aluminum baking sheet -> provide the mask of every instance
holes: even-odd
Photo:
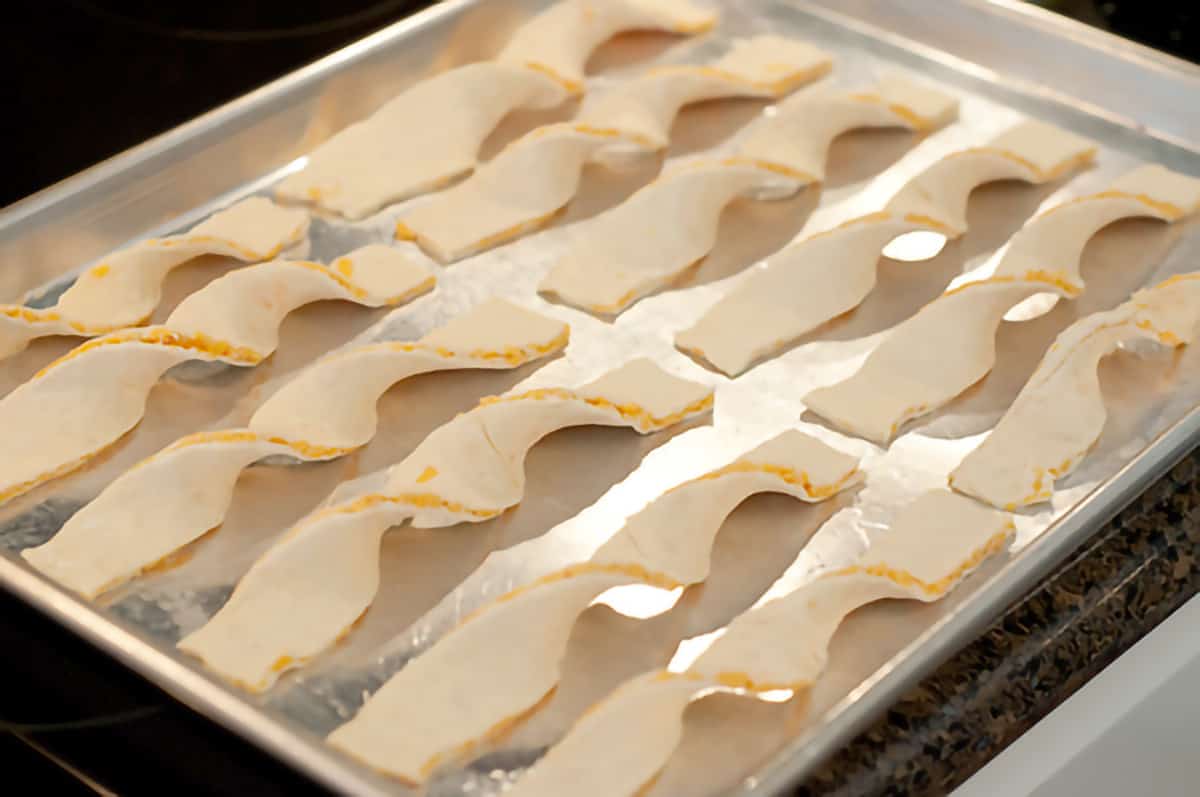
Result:
[[[711,579],[679,595],[626,589],[583,615],[572,639],[561,687],[544,709],[465,766],[439,775],[427,790],[440,795],[496,793],[562,733],[583,708],[631,674],[667,664],[679,643],[718,629],[764,596],[787,591],[855,555],[904,503],[944,479],[1003,412],[1055,334],[1078,317],[1117,304],[1134,289],[1200,265],[1200,226],[1125,220],[1102,231],[1083,254],[1087,293],[1035,319],[1001,329],[997,370],[962,398],[918,424],[885,451],[808,421],[800,397],[853,371],[887,329],[964,276],[986,273],[1003,242],[1038,209],[1097,189],[1148,159],[1197,175],[1200,155],[1089,113],[1028,94],[844,23],[817,9],[778,0],[728,0],[721,30],[700,41],[637,36],[607,46],[593,63],[595,92],[650,62],[696,62],[721,51],[732,37],[767,31],[806,38],[836,55],[833,83],[856,88],[896,70],[952,91],[962,100],[959,122],[923,139],[898,131],[853,132],[834,144],[826,185],[787,200],[738,202],[723,218],[718,248],[680,288],[644,300],[611,324],[536,297],[535,288],[577,224],[617,202],[658,173],[658,159],[619,171],[588,168],[581,193],[561,220],[542,233],[441,270],[437,292],[391,313],[333,304],[304,308],[284,322],[279,353],[257,370],[181,365],[153,391],[143,423],[92,467],[28,495],[0,511],[0,581],[192,704],[333,787],[358,792],[410,792],[324,747],[319,738],[352,715],[371,690],[482,602],[539,575],[588,556],[628,515],[664,489],[713,467],[784,429],[798,427],[864,459],[867,486],[838,501],[810,508],[777,496],[754,497],[735,513],[718,536]],[[532,450],[524,503],[495,522],[430,531],[396,528],[384,540],[381,593],[363,621],[345,642],[258,699],[231,689],[174,651],[173,642],[215,613],[245,569],[275,536],[336,488],[361,489],[378,469],[400,460],[428,432],[486,395],[517,387],[580,383],[634,356],[649,356],[674,373],[714,385],[718,394],[713,416],[649,438],[624,430],[587,428],[558,432]],[[683,745],[651,793],[664,795],[769,789],[797,777],[1001,607],[1003,599],[1100,524],[1133,491],[1194,443],[1198,421],[1188,413],[1200,402],[1200,350],[1146,350],[1111,358],[1101,367],[1110,420],[1090,459],[1058,487],[1052,507],[1020,516],[1014,556],[985,568],[938,605],[886,602],[855,613],[835,638],[828,670],[808,699],[774,704],[724,694],[690,708]],[[226,522],[173,563],[92,605],[65,595],[25,567],[16,552],[43,541],[120,472],[188,431],[238,425],[275,386],[315,356],[352,340],[411,340],[495,294],[570,322],[573,341],[563,357],[513,372],[422,375],[389,391],[380,403],[380,434],[364,450],[335,463],[254,467],[242,477]],[[922,262],[881,261],[879,286],[863,306],[734,381],[718,376],[676,351],[670,341],[755,263],[791,240],[877,208],[907,179],[948,152],[983,142],[1029,114],[1095,138],[1102,147],[1096,167],[1062,185],[987,185],[971,197],[968,234]],[[473,47],[481,30],[499,29],[541,3],[459,3],[359,45],[356,84],[343,71],[329,79],[356,88],[349,104],[370,106],[388,96],[376,84],[397,85],[380,64],[416,48],[427,57],[409,76],[447,67],[503,38]],[[733,132],[765,109],[746,101],[685,110],[675,128],[672,162],[727,148]],[[360,224],[316,219],[308,254],[324,260],[368,242],[388,240],[400,205]],[[0,389],[6,392],[71,344],[50,338],[0,365]],[[207,259],[172,274],[159,316],[230,265]],[[147,235],[184,229],[222,202],[269,187],[299,161],[267,173],[272,154],[259,178]],[[487,144],[491,153],[531,125],[566,116],[566,110],[510,119]],[[340,127],[345,109],[335,103],[323,126]],[[64,287],[62,281],[32,294],[35,304]]]

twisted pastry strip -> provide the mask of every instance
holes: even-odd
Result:
[[[394,676],[368,700],[358,715],[331,735],[328,742],[377,769],[411,782],[423,781],[439,765],[470,750],[493,729],[510,724],[555,689],[570,633],[579,615],[601,594],[616,586],[643,583],[668,589],[699,583],[708,577],[712,544],[726,517],[745,499],[760,492],[781,492],[803,501],[820,502],[861,479],[855,459],[797,431],[787,431],[723,467],[671,489],[627,520],[623,528],[587,562],[569,567],[509,593],[479,611]],[[486,678],[479,673],[479,661],[488,661]]]
[[[695,6],[685,0],[609,0],[600,4],[590,0],[566,0],[553,6],[520,28],[497,58],[500,62],[523,66],[546,73],[574,92],[582,90],[585,66],[591,54],[599,45],[620,32],[637,29],[665,31],[683,35],[695,35],[710,30],[718,20],[718,14]]]
[[[415,342],[376,343],[339,352],[316,363],[283,386],[258,409],[244,429],[204,432],[185,437],[129,470],[71,518],[48,543],[22,552],[30,564],[57,582],[90,598],[143,572],[222,522],[240,472],[258,460],[279,455],[306,460],[325,460],[344,455],[369,442],[377,426],[376,401],[392,384],[415,375],[450,369],[512,369],[562,349],[567,343],[569,327],[501,300],[493,300]]]
[[[1183,176],[1151,164],[1126,174],[1105,191],[1064,203],[1033,219],[1012,238],[992,277],[968,283],[949,291],[894,328],[855,374],[840,383],[811,392],[806,398],[807,407],[844,430],[884,445],[905,422],[938,409],[988,374],[995,361],[995,334],[1005,313],[1020,302],[1038,293],[1053,292],[1069,299],[1079,295],[1085,287],[1079,272],[1079,261],[1086,242],[1103,227],[1125,217],[1146,216],[1170,222],[1200,210],[1200,179]]]
[[[856,609],[881,599],[911,599],[929,603],[942,597],[989,556],[1005,548],[1014,527],[1009,517],[946,491],[932,491],[902,510],[890,530],[876,539],[858,564],[826,575],[781,598],[761,605],[736,618],[721,637],[686,670],[650,672],[630,680],[592,707],[559,742],[507,793],[521,797],[570,794],[574,797],[634,795],[655,777],[675,750],[683,733],[683,711],[692,700],[720,691],[749,695],[778,690],[807,690],[824,670],[829,642],[845,617]]]
[[[390,203],[433,190],[474,169],[481,144],[507,114],[520,108],[542,109],[555,107],[582,90],[582,66],[595,48],[619,32],[636,29],[655,29],[691,35],[713,26],[717,15],[697,10],[683,0],[606,0],[602,5],[583,0],[563,0],[521,27],[497,61],[469,64],[432,77],[404,91],[366,119],[339,132],[311,153],[303,169],[285,178],[277,188],[277,195],[287,200],[309,202],[351,218],[361,218]]]
[[[714,305],[695,325],[677,335],[676,346],[733,377],[752,363],[775,352],[824,323],[858,306],[874,288],[880,252],[894,237],[917,230],[934,231],[955,239],[967,231],[966,208],[970,193],[979,185],[996,180],[1017,179],[1036,184],[1056,179],[1092,160],[1096,148],[1090,141],[1041,122],[1027,121],[1005,132],[985,146],[949,154],[909,181],[879,212],[859,217],[782,250]]]
[[[709,66],[674,66],[651,71],[617,88],[583,111],[575,121],[539,127],[512,144],[470,178],[402,216],[395,230],[398,238],[416,241],[423,249],[446,263],[498,245],[540,227],[576,195],[584,165],[599,151],[618,143],[651,152],[666,147],[672,122],[682,106],[699,101],[743,97],[779,97],[829,71],[829,57],[806,43],[768,36],[737,42],[727,54]]]
[[[1126,342],[1144,338],[1172,347],[1193,343],[1200,332],[1200,272],[1173,277],[1156,287],[1135,293],[1130,301],[1110,311],[1087,316],[1063,331],[995,429],[950,475],[951,487],[998,507],[1010,510],[1050,499],[1055,481],[1066,476],[1083,460],[1105,426],[1106,412],[1097,371],[1098,362]]]
[[[228,602],[209,623],[180,642],[179,648],[202,659],[208,666],[250,692],[266,690],[283,671],[299,666],[337,641],[370,605],[378,588],[380,539],[387,528],[410,520],[415,527],[431,528],[492,519],[521,501],[524,488],[524,460],[529,448],[552,431],[579,425],[629,426],[644,434],[667,427],[710,408],[713,394],[707,387],[670,376],[647,360],[636,360],[577,390],[552,388],[489,399],[431,433],[404,461],[388,469],[380,492],[361,495],[321,509],[296,525],[247,572]]]
[[[220,255],[248,262],[268,260],[301,241],[306,233],[309,218],[303,211],[283,209],[260,197],[251,197],[213,215],[187,233],[143,241],[109,256],[80,275],[51,308],[32,308],[21,305],[0,305],[0,358],[22,351],[34,339],[52,335],[93,336],[144,323],[160,302],[162,282],[173,268],[202,255]]]
[[[372,307],[403,303],[431,289],[435,279],[426,269],[386,246],[376,245],[361,248],[328,266],[302,261],[274,261],[229,273],[184,300],[161,326],[122,330],[84,343],[43,369],[0,401],[0,433],[16,455],[0,459],[0,504],[80,467],[134,427],[142,417],[149,392],[167,369],[189,360],[220,361],[239,366],[254,366],[270,355],[278,345],[278,328],[285,316],[298,307],[318,300],[341,299]]]
[[[643,188],[620,205],[585,225],[566,256],[546,277],[539,290],[594,313],[617,314],[642,297],[665,286],[709,253],[716,243],[720,215],[733,199],[777,186],[781,178],[795,191],[824,178],[824,164],[830,144],[841,133],[861,127],[903,127],[923,131],[937,128],[953,115],[958,102],[945,94],[894,79],[882,82],[874,92],[808,91],[751,128],[732,158],[689,163]]]

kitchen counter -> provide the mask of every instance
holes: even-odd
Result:
[[[1200,590],[1200,454],[1193,453],[1137,500],[1021,602],[904,699],[797,791],[801,794],[941,794],[958,785]],[[18,96],[5,98],[19,135],[6,148],[10,162],[0,193],[4,205],[334,49],[426,4],[417,0],[349,1],[335,5],[304,1],[212,2],[197,10],[92,0],[20,4],[7,30],[8,75],[21,74]],[[7,596],[0,593],[0,644],[7,653],[0,666],[0,744],[10,779],[28,771],[41,784],[134,794],[176,785],[190,793],[300,794],[317,789]],[[1048,2],[1093,22],[1131,31],[1144,41],[1198,59],[1194,20],[1138,12],[1134,3]]]
[[[803,795],[944,794],[960,784],[1200,591],[1200,451],[1194,451],[1120,514],[1025,599],[1012,607],[980,637],[911,691],[878,722],[823,767],[797,793]]]

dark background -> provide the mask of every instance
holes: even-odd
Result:
[[[347,44],[427,4],[421,0],[209,0],[198,2],[91,0],[11,0],[5,7],[0,98],[5,113],[0,207],[13,202]],[[188,710],[8,596],[0,592],[0,760],[5,791],[28,775],[38,794],[302,794],[315,790],[298,776]],[[1044,0],[1041,4],[1181,56],[1200,62],[1200,35],[1195,2]]]
[[[428,0],[106,0],[15,0],[8,0],[1,57],[9,60],[0,89],[5,115],[4,179],[0,184],[0,206],[4,206],[311,61],[428,4]],[[1195,61],[1200,61],[1200,4],[1193,0],[1041,0],[1038,4]]]

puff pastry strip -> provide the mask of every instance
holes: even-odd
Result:
[[[619,145],[652,152],[666,146],[672,122],[682,106],[699,101],[741,97],[778,97],[830,70],[830,57],[806,43],[770,36],[738,41],[727,54],[709,66],[675,66],[656,69],[617,87],[581,112],[577,120],[541,127],[520,138],[464,182],[436,196],[401,217],[395,230],[398,238],[416,241],[422,248],[445,263],[494,247],[540,227],[576,195],[584,165],[601,151]]]
[[[522,715],[554,689],[571,630],[580,614],[601,594],[616,586],[644,583],[669,589],[707,579],[712,544],[726,517],[745,499],[760,492],[780,492],[810,503],[823,500],[861,479],[857,460],[797,431],[788,431],[708,474],[674,487],[627,520],[622,529],[587,562],[572,566],[513,591],[480,610],[406,666],[369,699],[357,716],[331,734],[328,742],[377,769],[411,782],[423,781],[440,763],[470,748],[490,731]],[[480,661],[488,661],[486,677],[478,671]]]
[[[618,32],[636,29],[655,29],[683,33],[699,32],[715,24],[716,15],[696,10],[684,0],[608,0],[599,4],[585,0],[563,0],[520,28],[498,60],[466,65],[429,78],[404,91],[366,119],[339,132],[312,152],[302,170],[282,180],[276,194],[287,200],[308,202],[351,218],[361,218],[391,203],[437,189],[474,169],[481,144],[507,114],[520,108],[539,109],[555,107],[582,90],[582,66],[595,48]]]
[[[678,347],[733,377],[760,359],[774,353],[820,325],[858,306],[875,287],[878,261],[885,246],[898,235],[919,230],[934,231],[955,239],[967,231],[966,206],[972,189],[994,180],[1017,179],[1036,184],[1056,179],[1093,159],[1095,146],[1085,139],[1042,122],[1026,121],[1007,131],[986,145],[949,154],[909,181],[879,212],[860,217],[781,250],[713,306],[695,325],[676,337]]]
[[[22,351],[34,339],[51,335],[94,336],[143,323],[160,303],[162,282],[172,269],[202,255],[220,255],[248,262],[268,260],[303,240],[308,226],[308,216],[302,211],[279,208],[264,198],[252,197],[216,213],[187,233],[144,241],[114,253],[80,275],[51,308],[33,308],[20,305],[0,305],[0,358]]]
[[[684,35],[695,35],[709,30],[719,21],[716,13],[696,6],[686,0],[608,0],[598,3],[593,0],[563,0],[536,17],[516,32],[497,60],[503,63],[524,66],[551,76],[573,91],[582,90],[585,65],[591,54],[599,45],[620,32],[638,29],[664,31]]]
[[[998,507],[1011,510],[1050,499],[1055,481],[1066,476],[1084,459],[1104,428],[1106,412],[1097,370],[1100,361],[1124,343],[1144,338],[1172,347],[1193,343],[1200,331],[1200,271],[1172,278],[1154,288],[1136,292],[1130,301],[1113,310],[1086,316],[1062,332],[997,426],[949,477],[952,488]]]
[[[240,366],[254,366],[270,355],[278,345],[278,329],[284,317],[296,308],[318,300],[341,299],[372,307],[402,303],[433,288],[434,276],[393,248],[373,244],[336,260],[330,267],[306,261],[273,261],[229,273],[183,300],[163,325],[122,330],[86,342],[54,362],[0,400],[0,432],[15,456],[0,458],[0,503],[80,467],[140,422],[149,392],[167,369],[189,360],[219,361]]]
[[[736,198],[779,187],[781,179],[794,191],[823,179],[828,147],[838,135],[855,128],[899,126],[922,131],[938,128],[953,116],[958,102],[945,94],[898,79],[888,79],[871,92],[810,91],[781,106],[778,113],[749,128],[745,140],[731,157],[686,164],[638,191],[625,202],[584,225],[563,260],[547,275],[539,290],[594,313],[617,314],[642,297],[668,284],[710,252],[716,242],[720,217],[725,207]]]
[[[416,527],[433,528],[492,519],[521,501],[524,488],[524,459],[529,449],[552,431],[579,425],[628,426],[644,434],[668,427],[711,407],[711,389],[667,374],[648,360],[635,360],[576,390],[546,388],[489,399],[431,433],[405,460],[387,470],[380,490],[322,508],[299,523],[249,569],[226,605],[205,625],[178,645],[236,684],[251,691],[265,691],[284,670],[299,666],[334,643],[370,605],[378,588],[380,538],[388,528],[408,520]]]
[[[1143,166],[1118,179],[1108,190],[1064,203],[1034,218],[1013,237],[992,276],[951,289],[894,328],[854,375],[839,383],[815,391],[806,396],[807,407],[842,429],[882,444],[890,440],[904,423],[943,406],[989,373],[995,361],[995,334],[1005,313],[1023,300],[1040,293],[1053,292],[1069,299],[1079,295],[1085,287],[1079,272],[1079,262],[1085,243],[1103,227],[1122,218],[1143,216],[1174,222],[1200,209],[1200,180],[1171,172],[1158,165]]]
[[[76,513],[49,542],[21,553],[30,564],[62,585],[91,598],[128,580],[222,523],[240,472],[265,457],[280,456],[303,460],[326,460],[345,455],[365,444],[376,434],[378,398],[393,384],[414,375],[452,369],[510,369],[547,356],[567,345],[568,326],[498,299],[482,305],[415,342],[385,342],[350,348],[319,361],[285,384],[256,411],[245,428],[202,432],[183,438],[132,468]]]
[[[675,750],[683,733],[683,713],[690,701],[720,691],[749,695],[777,690],[810,689],[825,667],[829,642],[846,615],[867,604],[884,599],[908,599],[931,602],[940,598],[991,555],[1005,549],[1014,528],[1009,517],[946,491],[933,491],[902,510],[890,530],[880,535],[856,565],[827,574],[783,597],[761,605],[736,618],[723,634],[685,672],[655,671],[630,680],[599,702],[506,793],[523,797],[570,794],[577,797],[634,795],[654,778]]]

